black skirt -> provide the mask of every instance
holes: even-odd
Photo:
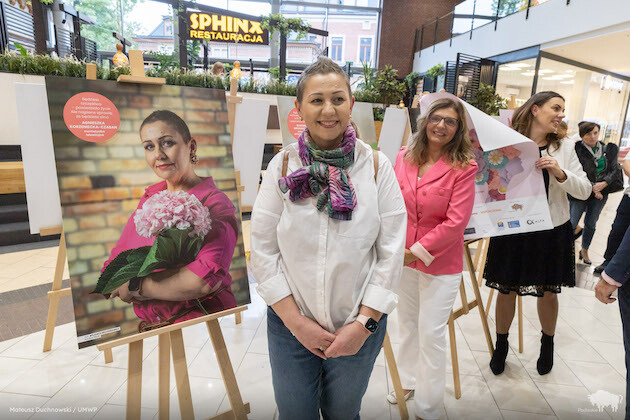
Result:
[[[513,291],[520,295],[531,295],[541,297],[545,291],[560,293],[562,286],[575,287],[575,259],[574,252],[573,231],[570,221],[567,222],[550,230],[518,234],[491,238],[487,258],[485,271],[486,285],[505,294]]]

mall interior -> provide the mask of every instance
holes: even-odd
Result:
[[[596,268],[611,261],[609,234],[628,215],[630,159],[630,0],[225,0],[111,0],[107,3],[89,0],[0,0],[0,88],[7,96],[0,103],[0,122],[7,130],[0,138],[0,419],[194,419],[293,419],[279,409],[278,382],[271,359],[270,322],[269,291],[256,281],[252,261],[256,207],[275,156],[297,141],[305,126],[293,105],[301,72],[325,55],[345,71],[356,99],[352,117],[368,146],[385,153],[384,136],[398,136],[395,152],[414,138],[419,104],[424,96],[443,91],[476,108],[488,87],[502,110],[517,110],[538,92],[555,91],[564,98],[565,143],[581,142],[579,122],[597,123],[600,144],[619,152],[613,161],[623,185],[609,195],[595,223],[588,264],[581,257],[581,239],[575,240],[575,285],[557,293],[557,321],[552,371],[542,376],[537,368],[541,347],[540,307],[535,296],[518,296],[504,371],[496,376],[489,366],[497,341],[496,292],[483,279],[490,238],[479,238],[465,243],[461,282],[444,333],[446,338],[444,378],[427,380],[441,391],[437,411],[439,419],[627,419],[627,362],[630,358],[630,338],[624,335],[622,289],[613,293],[614,302],[603,304],[596,295],[596,285],[608,282]],[[157,325],[143,330],[138,309],[112,295],[99,300],[84,287],[100,288],[122,233],[149,194],[145,155],[137,138],[154,110],[168,108],[185,117],[199,148],[192,161],[237,208],[235,250],[231,267],[213,274],[231,279],[238,306],[212,316],[198,298],[186,314],[201,310],[201,321],[188,316],[183,322],[157,318]],[[385,341],[377,356],[360,405],[360,418],[371,420],[429,418],[419,413],[419,392],[406,394],[398,366],[404,343],[399,310],[388,313]],[[70,96],[89,89],[114,109],[117,146],[84,139],[65,122]],[[262,34],[260,43],[186,38],[189,15],[207,13],[209,22],[222,16],[228,32],[249,21]],[[344,232],[339,243],[364,243],[367,233]],[[53,202],[34,209],[32,197],[52,191]],[[391,100],[378,80],[400,87]],[[263,110],[252,117],[237,113],[240,105]],[[252,140],[237,158],[238,135]],[[57,225],[33,223],[48,216],[63,218]],[[304,256],[303,264],[317,266],[319,255]],[[127,276],[129,297],[133,295],[132,283],[145,274]],[[137,243],[154,251],[154,264],[159,264],[153,241]],[[46,170],[54,185],[32,176]],[[245,177],[254,178],[254,193],[243,186]],[[322,410],[322,418],[346,419]],[[240,81],[231,71],[240,62]],[[45,122],[30,122],[43,112]],[[73,76],[77,87],[64,88]],[[293,25],[284,34],[279,24]],[[298,302],[298,315],[308,316]]]

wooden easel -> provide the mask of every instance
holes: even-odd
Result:
[[[494,351],[493,343],[488,324],[486,311],[484,310],[483,301],[480,293],[479,286],[482,280],[488,246],[485,243],[490,241],[486,238],[467,241],[464,242],[464,253],[475,297],[472,301],[468,301],[466,294],[463,276],[460,285],[460,295],[462,303],[462,307],[451,312],[448,322],[454,385],[454,390],[456,399],[461,398],[461,385],[456,344],[456,338],[454,321],[460,317],[469,313],[471,309],[478,307],[482,326],[486,339],[490,354],[492,355]],[[476,254],[474,263],[471,255],[470,244],[477,243]]]
[[[251,410],[249,404],[243,402],[218,319],[224,316],[239,313],[247,309],[246,305],[234,308],[175,324],[97,345],[98,350],[111,351],[114,347],[129,344],[129,352],[127,386],[126,419],[131,420],[140,419],[141,415],[142,368],[143,362],[143,340],[158,335],[158,348],[159,368],[158,373],[159,391],[159,420],[165,420],[169,419],[170,397],[170,365],[171,353],[175,375],[181,419],[194,419],[194,414],[185,352],[182,332],[183,328],[205,322],[209,333],[232,409],[212,417],[213,420],[246,419]]]
[[[243,403],[218,320],[222,316],[236,314],[239,324],[241,312],[247,309],[245,305],[175,324],[151,331],[140,333],[96,346],[98,349],[111,354],[112,348],[129,343],[127,395],[127,419],[140,419],[141,411],[142,358],[143,339],[158,335],[159,367],[159,420],[169,419],[170,387],[170,355],[172,351],[173,366],[175,371],[181,419],[194,419],[194,415],[183,340],[182,328],[204,322],[206,323],[224,381],[232,409],[212,418],[216,419],[246,419],[250,409],[249,405]],[[145,75],[142,51],[130,50],[129,55],[132,76],[119,75],[118,82],[140,83],[162,85],[166,83],[164,78],[150,78]]]
[[[234,138],[236,108],[237,104],[242,103],[242,97],[238,95],[238,80],[240,76],[230,78],[230,88],[229,92],[226,96],[228,107],[228,119],[230,130],[231,142],[233,146]],[[241,202],[241,194],[245,187],[241,184],[240,175],[240,171],[235,171],[235,176],[237,192],[237,197],[239,205],[239,213],[241,220],[241,227],[242,225],[242,214],[243,210]],[[239,325],[242,321],[242,316],[240,311],[235,314],[235,323]],[[236,68],[237,64],[240,68],[240,64],[237,60],[235,63],[234,62]]]
[[[409,418],[405,397],[398,370],[392,346],[388,333],[386,333],[382,346],[383,348],[387,366],[389,370],[395,393],[397,403],[401,419],[406,420]]]

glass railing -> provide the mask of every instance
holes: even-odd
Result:
[[[502,18],[524,10],[527,18],[529,14],[529,9],[551,0],[466,0],[454,7],[453,11],[448,14],[426,23],[416,30],[414,52],[417,52],[459,35],[470,33],[471,38],[474,30],[488,24],[495,23]],[[558,1],[565,1],[568,5],[571,0],[554,0]]]

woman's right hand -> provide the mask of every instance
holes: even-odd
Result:
[[[299,342],[312,353],[325,360],[327,359],[324,353],[321,349],[326,350],[332,343],[335,339],[336,336],[322,328],[318,323],[303,315],[301,315],[289,326],[287,326]]]
[[[417,260],[418,260],[418,257],[413,254],[410,250],[406,249],[405,248],[404,262],[404,266],[407,266]]]

